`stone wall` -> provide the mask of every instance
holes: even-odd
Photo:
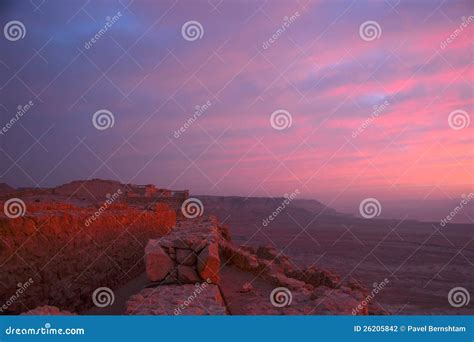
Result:
[[[224,240],[227,235],[225,228],[220,227],[215,217],[212,216],[208,218],[189,220],[181,220],[174,230],[168,235],[160,239],[153,239],[149,241],[145,249],[145,257],[147,276],[150,281],[162,284],[178,283],[179,284],[193,284],[200,281],[208,281],[218,285],[220,279],[219,274],[220,265],[219,248],[219,243]]]
[[[9,218],[0,213],[0,265],[1,269],[0,288],[0,314],[24,312],[41,305],[51,305],[59,307],[63,310],[80,311],[92,305],[92,293],[97,287],[105,286],[113,289],[127,282],[144,271],[143,250],[148,240],[167,234],[176,223],[176,213],[164,204],[159,204],[152,210],[146,211],[129,208],[123,204],[110,206],[103,211],[98,208],[80,208],[65,204],[44,204],[26,203],[26,215],[18,218]],[[85,222],[93,216],[97,217],[87,227]],[[27,288],[23,284],[29,284]]]

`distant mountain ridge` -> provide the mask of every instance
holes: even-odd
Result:
[[[14,192],[15,190],[14,188],[5,183],[0,183],[0,195],[2,195]]]
[[[292,199],[289,204],[284,204],[286,198],[282,197],[276,197],[272,198],[268,197],[250,197],[228,196],[218,196],[200,195],[198,196],[194,196],[203,202],[204,207],[212,211],[233,212],[239,211],[250,212],[248,211],[267,213],[277,209],[280,206],[290,209],[300,209],[317,214],[322,213],[326,215],[337,216],[346,215],[335,210],[335,209],[328,207],[317,200],[307,199]]]
[[[312,214],[320,214],[332,216],[343,216],[348,215],[339,212],[314,199],[304,199],[294,198],[290,200],[288,204],[285,203],[286,198],[282,197],[257,197],[223,196],[197,195],[192,194],[191,197],[195,197],[201,200],[208,211],[218,213],[226,213],[233,212],[260,213],[265,216],[280,207],[290,210],[295,210],[299,211],[303,210]],[[0,183],[0,195],[6,195],[17,191],[21,191],[23,195],[46,194],[67,197],[73,197],[78,199],[95,201],[97,199],[103,199],[108,194],[114,193],[119,189],[124,190],[126,185],[114,180],[94,179],[87,180],[77,180],[51,188],[25,188],[15,189],[4,183]]]

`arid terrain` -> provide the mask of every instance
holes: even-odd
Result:
[[[252,246],[259,245],[271,245],[291,257],[296,264],[304,266],[322,266],[333,270],[343,277],[353,276],[369,288],[387,278],[391,283],[374,299],[379,305],[392,314],[410,315],[419,314],[474,314],[474,303],[464,308],[454,308],[446,301],[449,290],[458,286],[474,289],[474,230],[472,224],[451,224],[441,228],[439,222],[430,223],[407,220],[362,219],[348,215],[337,214],[333,209],[326,210],[320,202],[307,200],[300,202],[296,200],[268,225],[264,226],[261,221],[282,203],[283,199],[231,198],[210,198],[202,197],[207,211],[215,213],[230,226],[233,238],[236,243]]]
[[[92,180],[74,182],[50,189],[14,189],[6,185],[0,187],[2,204],[6,209],[9,199],[21,199],[24,205],[19,214],[5,210],[0,217],[1,248],[0,255],[2,270],[0,292],[4,302],[2,314],[36,313],[41,314],[76,314],[231,315],[386,314],[473,314],[473,303],[461,308],[453,308],[448,301],[448,292],[455,287],[473,288],[474,233],[470,224],[449,224],[442,228],[439,224],[404,220],[364,219],[338,212],[315,200],[200,196],[189,196],[188,191],[175,191],[157,188],[152,185],[121,184],[113,181]],[[274,290],[283,288],[279,296],[273,297]],[[101,298],[95,294],[105,288]]]

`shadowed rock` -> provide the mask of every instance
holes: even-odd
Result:
[[[199,275],[204,279],[210,279],[210,281],[214,283],[218,283],[220,279],[219,274],[220,268],[220,264],[219,249],[217,243],[212,243],[203,249],[200,253],[198,257],[198,263],[197,267]]]
[[[194,265],[196,263],[197,257],[196,259],[196,255],[192,250],[186,249],[177,249],[176,252],[176,259],[178,263],[183,265],[190,266]]]
[[[172,270],[174,265],[173,261],[163,249],[159,244],[157,240],[150,240],[147,245],[145,249],[145,258],[146,270],[147,276],[150,281],[159,281],[164,279],[168,273]]]
[[[200,281],[200,279],[195,269],[195,268],[187,266],[181,265],[179,265],[177,269],[178,275],[178,280],[182,283],[193,283],[193,284]]]

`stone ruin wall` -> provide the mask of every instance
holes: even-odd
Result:
[[[212,215],[211,217],[198,220],[181,220],[175,229],[168,235],[159,239],[153,239],[149,241],[145,249],[145,260],[148,279],[152,282],[160,284],[194,284],[198,282],[206,281],[210,283],[218,284],[220,280],[220,265],[219,244],[226,239],[230,240],[228,232],[224,227],[220,227],[216,218]]]

